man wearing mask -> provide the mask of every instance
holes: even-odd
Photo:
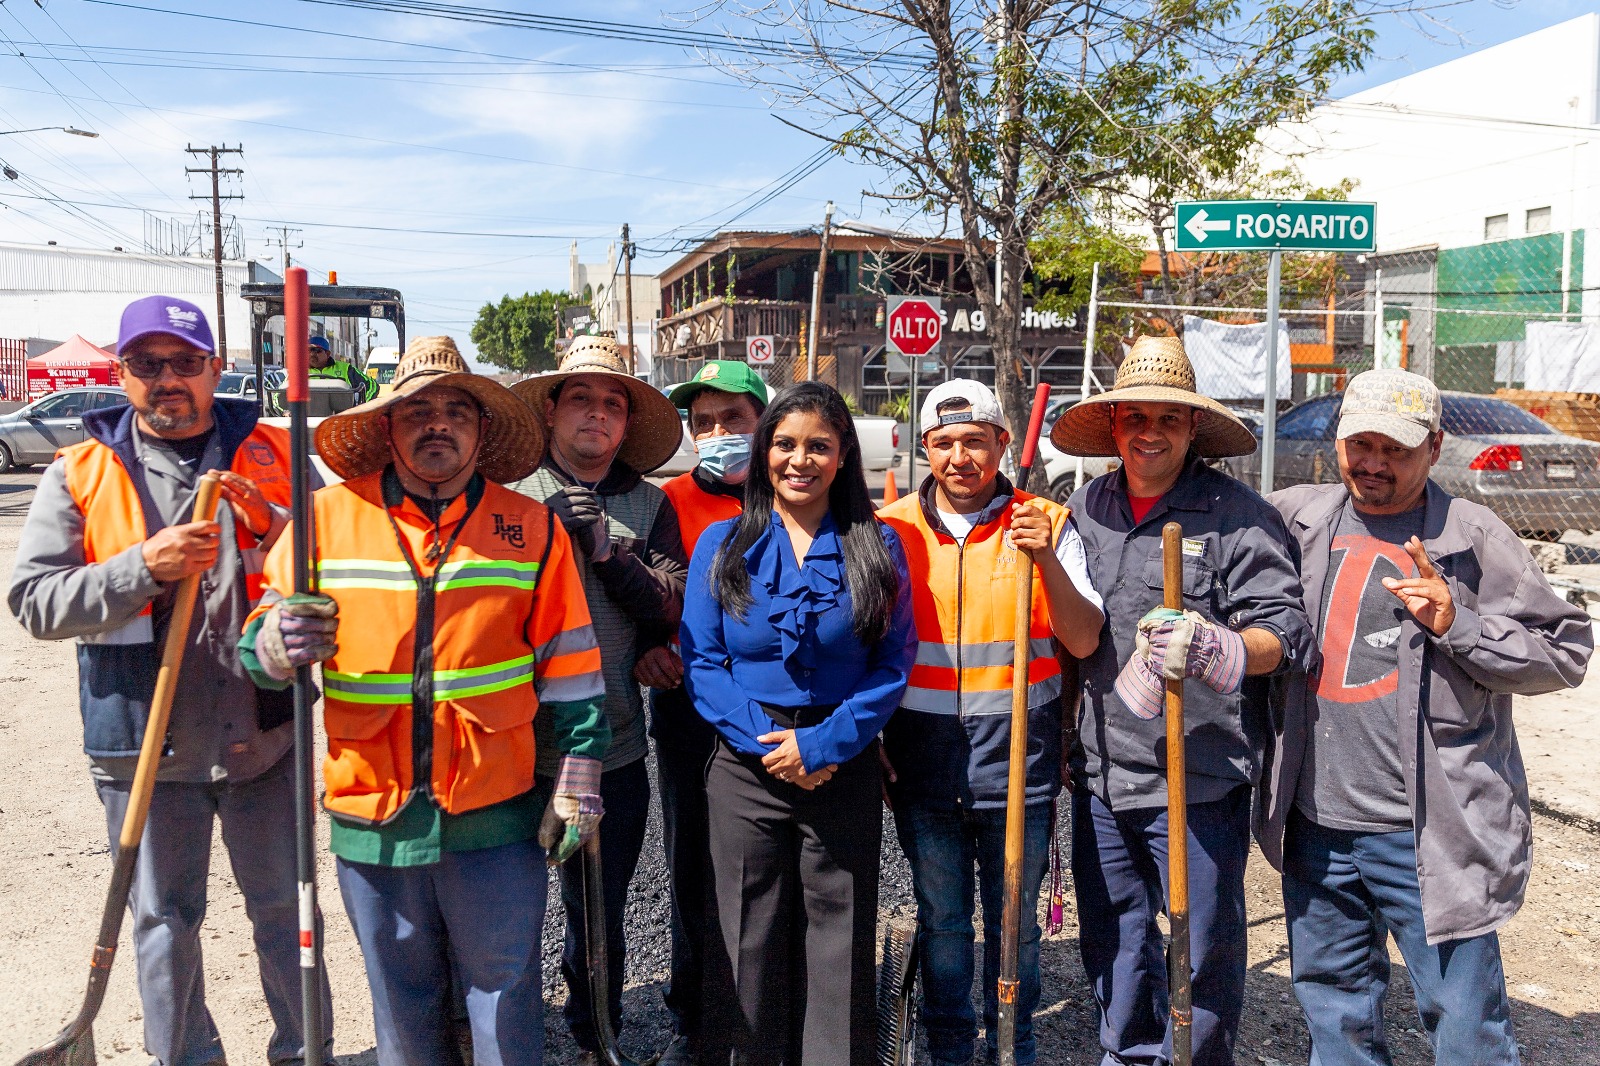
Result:
[[[1384,1023],[1392,934],[1407,967],[1421,1024],[1438,1063],[1513,1066],[1519,1061],[1496,930],[1518,912],[1530,877],[1531,839],[1528,786],[1512,723],[1512,699],[1574,687],[1582,681],[1594,644],[1589,616],[1552,589],[1525,547],[1493,511],[1449,494],[1429,477],[1443,441],[1441,394],[1431,381],[1406,371],[1380,368],[1352,378],[1342,401],[1335,441],[1341,483],[1292,487],[1270,496],[1296,539],[1321,665],[1284,678],[1288,698],[1267,792],[1257,810],[1257,835],[1265,857],[1282,872],[1293,987],[1308,1021],[1314,1063],[1351,1066],[1390,1061]]]
[[[601,839],[612,1031],[621,1032],[620,1006],[624,964],[624,911],[628,887],[642,849],[649,809],[647,722],[635,669],[643,653],[668,643],[680,620],[687,567],[675,512],[661,489],[642,479],[676,453],[683,432],[677,411],[662,393],[627,372],[613,337],[583,336],[573,340],[557,372],[518,382],[511,388],[547,426],[548,447],[541,468],[512,487],[552,508],[571,538],[600,649],[606,688],[605,713],[613,738],[605,757],[600,791],[607,817]],[[565,1018],[586,1064],[599,1054],[593,1011],[607,1007],[591,1003],[581,861],[561,867],[561,890],[568,917],[562,967],[568,988]],[[539,776],[555,777],[554,747],[539,734]]]
[[[1304,667],[1313,649],[1288,533],[1276,512],[1258,495],[1204,460],[1252,453],[1256,438],[1227,407],[1195,392],[1195,375],[1179,338],[1141,336],[1119,368],[1112,388],[1069,409],[1052,427],[1051,442],[1068,454],[1117,457],[1122,465],[1079,489],[1069,501],[1108,620],[1097,649],[1084,659],[1080,739],[1073,760],[1072,864],[1082,935],[1079,944],[1100,1012],[1105,1062],[1154,1066],[1171,1060],[1169,1003],[1159,916],[1167,897],[1167,803],[1163,679],[1190,678],[1185,694],[1194,1065],[1230,1066],[1244,1000],[1247,954],[1244,878],[1249,849],[1252,788],[1260,779],[1268,712],[1266,676]],[[1182,613],[1163,607],[1163,526],[1171,520],[1182,524]]]
[[[672,953],[670,979],[664,999],[674,1021],[675,1037],[661,1059],[661,1066],[681,1066],[702,1056],[702,1011],[706,937],[713,899],[705,769],[715,747],[715,730],[695,711],[682,685],[683,665],[674,647],[661,645],[642,653],[634,676],[650,688],[651,736],[655,739],[665,847],[672,895]],[[700,460],[694,468],[662,486],[677,515],[686,556],[692,556],[701,533],[712,523],[741,514],[744,483],[750,470],[753,430],[768,402],[767,386],[746,363],[714,360],[669,394],[673,405],[688,411],[688,425]]]
[[[343,381],[349,385],[355,394],[356,403],[363,403],[375,398],[378,390],[378,384],[375,379],[365,374],[348,361],[335,359],[331,351],[330,342],[323,336],[312,336],[308,343],[309,373],[311,377]]]
[[[90,439],[62,451],[41,476],[18,546],[8,605],[32,636],[52,640],[76,638],[85,753],[116,849],[178,582],[199,574],[200,591],[129,899],[147,1052],[164,1066],[210,1066],[224,1061],[224,1048],[206,1002],[200,938],[216,823],[253,928],[256,958],[273,1028],[265,1049],[233,1049],[235,1060],[288,1064],[303,1060],[295,856],[291,695],[256,688],[233,644],[260,590],[264,559],[289,520],[289,444],[284,430],[258,425],[255,402],[213,396],[222,366],[204,312],[180,298],[153,296],[132,302],[123,312],[117,349],[120,380],[130,403],[91,412],[83,419]],[[200,476],[221,469],[223,506],[213,522],[191,522]],[[314,1036],[331,1052],[331,1013],[325,984],[323,1016],[330,1029]]]

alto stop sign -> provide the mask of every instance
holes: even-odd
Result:
[[[938,347],[942,334],[942,324],[937,298],[917,297],[890,298],[894,305],[889,310],[886,320],[887,334],[886,343],[890,349],[904,355],[918,357],[926,355]]]

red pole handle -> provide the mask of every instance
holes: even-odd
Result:
[[[1048,382],[1040,382],[1036,387],[1021,460],[1021,467],[1026,470],[1033,466],[1051,387]]]
[[[288,402],[305,402],[308,398],[309,355],[309,301],[306,269],[292,266],[287,272],[284,291],[284,346],[287,377],[286,392]]]

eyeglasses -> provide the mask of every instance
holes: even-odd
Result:
[[[123,367],[137,378],[144,380],[154,380],[160,377],[164,369],[169,368],[179,377],[190,378],[202,374],[212,356],[196,353],[173,356],[165,359],[141,354],[127,356],[122,361]]]

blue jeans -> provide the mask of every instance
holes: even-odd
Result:
[[[1307,1017],[1312,1043],[1311,1066],[1391,1066],[1384,1028],[1384,1005],[1391,975],[1387,937],[1392,932],[1409,972],[1421,1021],[1439,1064],[1471,1063],[1475,1066],[1514,1066],[1519,1062],[1497,936],[1493,933],[1431,945],[1427,944],[1416,865],[1414,832],[1355,833],[1318,826],[1294,811],[1287,829],[1283,882],[1294,991]]]
[[[453,1029],[452,968],[465,998],[476,1066],[540,1066],[543,1061],[544,1029],[541,972],[541,942],[548,878],[544,851],[535,840],[476,850],[444,853],[439,863],[408,867],[389,867],[337,860],[339,887],[363,955],[372,996],[379,1066],[461,1066]]]
[[[154,792],[129,901],[147,1050],[166,1066],[197,1066],[225,1061],[220,1037],[205,1002],[200,933],[207,906],[207,889],[214,825],[218,823],[251,925],[262,987],[273,1026],[263,1060],[275,1064],[303,1061],[292,759],[286,756],[262,775],[238,784],[157,783]],[[111,849],[115,855],[132,782],[102,780],[96,787],[106,813]],[[324,972],[323,1005],[325,1061],[332,1059],[331,1002]],[[236,1050],[236,1060],[262,1061]]]
[[[1167,811],[1165,807],[1112,811],[1096,795],[1074,793],[1072,862],[1080,925],[1080,950],[1100,1013],[1104,1066],[1164,1066],[1172,1058],[1167,972],[1158,918],[1167,898]],[[1193,1066],[1231,1066],[1243,1004],[1247,959],[1244,876],[1249,847],[1250,786],[1240,786],[1219,800],[1188,805],[1189,876]]]
[[[894,811],[898,838],[911,867],[918,908],[918,944],[923,1001],[921,1019],[935,1063],[963,1064],[973,1059],[977,1030],[971,992],[974,973],[974,867],[984,912],[983,1018],[989,1051],[996,1048],[998,1015],[997,990],[1003,905],[1005,809],[940,808],[904,803]],[[1026,807],[1018,974],[1019,980],[1015,1051],[1019,1066],[1028,1066],[1037,1058],[1031,1020],[1040,998],[1038,899],[1048,861],[1053,805],[1041,804]]]

